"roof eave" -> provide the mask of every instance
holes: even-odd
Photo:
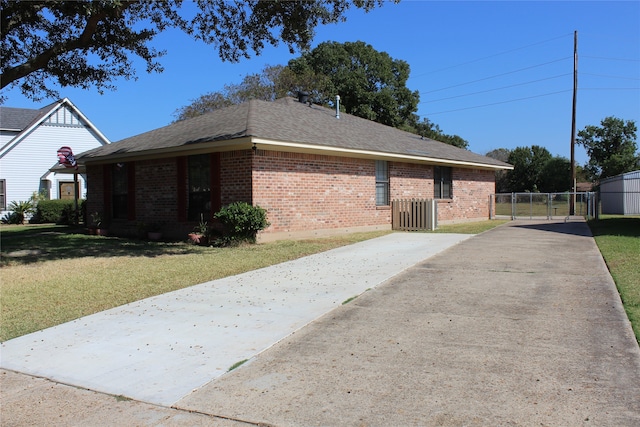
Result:
[[[506,166],[467,161],[444,159],[432,157],[406,154],[353,149],[302,143],[281,141],[255,137],[244,137],[236,139],[200,143],[192,147],[179,146],[160,149],[120,153],[114,153],[102,156],[92,157],[86,157],[78,156],[77,161],[81,164],[101,164],[125,161],[164,158],[168,157],[201,154],[205,153],[249,149],[255,145],[258,149],[266,147],[275,151],[283,151],[318,154],[335,155],[346,157],[364,158],[396,161],[401,160],[406,162],[480,169],[491,170],[512,170],[513,166]]]
[[[241,138],[226,140],[218,140],[207,142],[201,142],[192,146],[187,146],[183,145],[158,149],[120,153],[113,153],[101,156],[89,157],[80,155],[76,159],[79,164],[98,164],[111,163],[123,161],[154,159],[179,156],[194,155],[215,152],[233,151],[239,149],[250,149],[252,145],[251,137],[243,137]],[[110,146],[114,147],[118,143]]]
[[[485,163],[446,159],[424,156],[406,154],[344,148],[338,147],[271,140],[262,138],[252,138],[252,141],[259,150],[261,145],[267,146],[277,151],[289,151],[305,153],[326,154],[337,154],[348,157],[367,158],[382,160],[400,160],[412,163],[424,163],[434,165],[454,166],[468,168],[495,170],[512,170],[514,166],[508,165],[494,165]]]

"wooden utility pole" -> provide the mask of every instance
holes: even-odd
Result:
[[[577,31],[574,31],[574,68],[573,91],[572,114],[571,137],[571,192],[573,193],[570,197],[570,215],[575,215],[576,172],[575,157],[575,146],[576,124],[576,115],[577,93],[578,67],[577,38]]]

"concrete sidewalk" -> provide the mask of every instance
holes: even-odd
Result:
[[[378,426],[537,425],[560,426],[640,426],[640,352],[611,278],[585,222],[517,221],[466,240],[434,256],[424,253],[419,262],[347,304],[341,305],[254,357],[244,365],[186,394],[170,408],[121,399],[11,372],[2,372],[2,425],[22,425],[26,419],[33,425],[173,425]],[[33,405],[31,418],[22,418],[20,409]]]

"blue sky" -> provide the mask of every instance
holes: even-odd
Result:
[[[493,149],[537,145],[545,146],[552,154],[570,158],[574,31],[578,31],[578,64],[577,131],[588,125],[597,125],[608,115],[640,123],[640,1],[495,1],[446,2],[405,0],[398,4],[389,3],[368,13],[354,8],[347,13],[347,22],[319,27],[312,47],[324,41],[363,41],[393,57],[410,63],[411,76],[406,86],[420,92],[419,116],[428,118],[448,134],[457,134],[469,141],[471,151],[483,154]],[[204,93],[221,90],[225,83],[239,83],[246,74],[258,73],[267,65],[285,64],[300,53],[290,54],[286,46],[268,47],[261,54],[234,64],[221,62],[212,47],[192,40],[179,31],[162,33],[154,42],[154,46],[169,52],[161,61],[166,70],[160,74],[147,74],[142,63],[137,69],[138,81],[117,80],[118,91],[107,91],[101,96],[96,90],[60,89],[60,97],[68,97],[112,142],[169,124],[176,109],[187,104]],[[35,104],[15,90],[6,91],[5,107],[41,108],[54,100],[48,100]],[[577,164],[583,164],[588,160],[584,149],[576,147]]]

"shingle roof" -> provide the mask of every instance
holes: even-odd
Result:
[[[292,98],[284,98],[274,102],[255,100],[211,112],[201,116],[179,122],[82,153],[76,157],[82,162],[96,160],[121,155],[148,155],[160,150],[183,150],[198,149],[197,144],[206,142],[235,140],[245,137],[252,137],[291,144],[302,144],[327,150],[375,153],[420,159],[427,161],[436,159],[444,162],[463,163],[502,169],[511,167],[506,163],[440,142],[429,139],[423,139],[417,135],[344,113],[337,119],[333,110],[315,105],[303,104]]]
[[[12,107],[0,107],[0,129],[5,130],[21,131],[27,127],[44,113],[47,108],[39,109],[14,108]]]

